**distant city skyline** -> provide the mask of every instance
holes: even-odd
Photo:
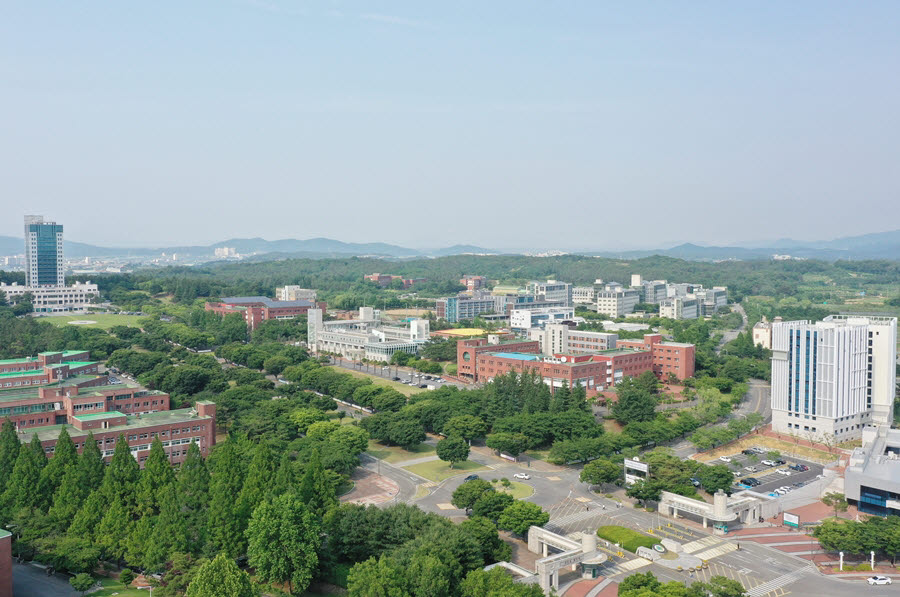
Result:
[[[7,217],[0,218],[0,235],[20,237],[23,213],[36,213],[66,225],[66,239],[111,247],[205,245],[232,238],[328,238],[350,242],[383,242],[417,249],[469,244],[498,249],[524,248],[569,250],[659,248],[681,243],[751,246],[753,239],[825,240],[900,228],[900,172],[896,167],[900,96],[900,3],[879,1],[856,5],[834,2],[765,2],[748,5],[682,3],[634,4],[507,2],[468,4],[330,2],[322,5],[281,0],[236,0],[204,3],[13,3],[0,21],[1,112],[0,177]]]

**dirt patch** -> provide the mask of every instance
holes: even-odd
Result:
[[[724,455],[732,455],[738,453],[747,448],[758,446],[768,451],[777,451],[786,456],[826,464],[834,461],[842,456],[843,452],[837,452],[833,454],[807,446],[761,433],[748,435],[735,441],[705,452],[695,454],[691,458],[701,461],[707,461],[714,460]]]

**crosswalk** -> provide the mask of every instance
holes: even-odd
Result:
[[[734,543],[726,542],[721,544],[697,553],[693,554],[698,558],[705,561],[731,552],[737,550],[737,546]]]
[[[700,539],[686,543],[682,547],[682,551],[686,553],[691,554],[712,547],[717,544],[722,542],[721,538],[711,535]]]
[[[771,580],[751,588],[747,590],[746,595],[749,597],[762,597],[767,594],[795,582],[813,571],[808,565],[804,567],[782,575]]]

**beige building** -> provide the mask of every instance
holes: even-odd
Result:
[[[281,301],[293,301],[306,300],[315,302],[317,297],[317,291],[313,289],[308,289],[295,285],[290,285],[276,288],[276,300]]]

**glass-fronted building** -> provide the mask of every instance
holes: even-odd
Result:
[[[63,237],[63,226],[54,222],[45,222],[42,216],[25,216],[25,231],[26,287],[53,286],[64,286]]]

